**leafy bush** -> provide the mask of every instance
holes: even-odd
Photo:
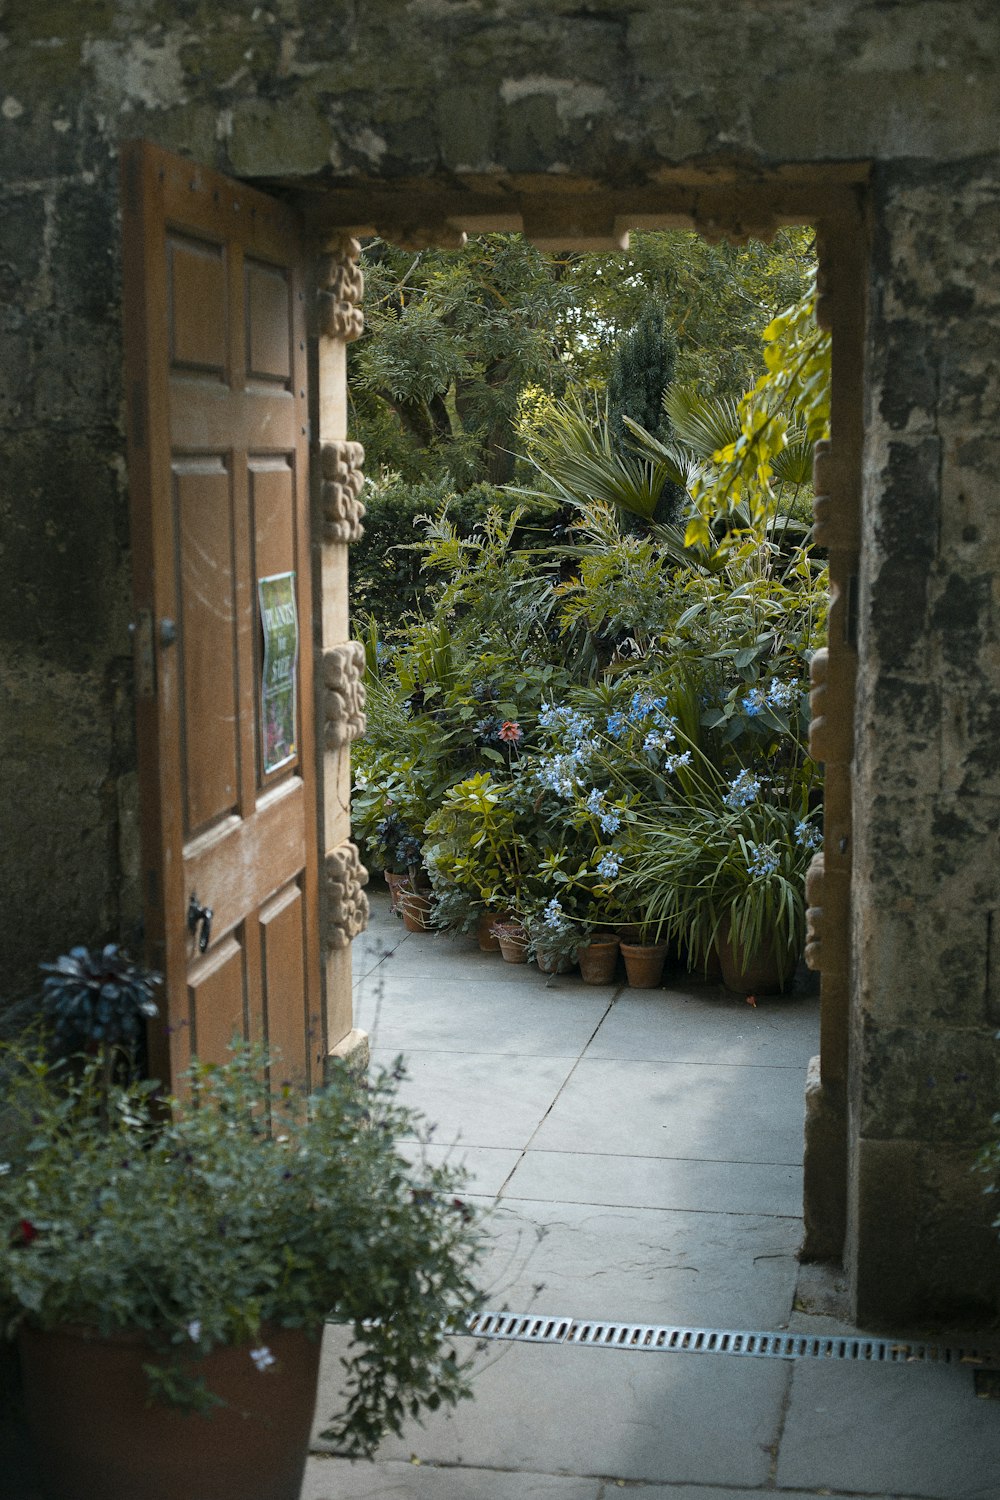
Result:
[[[473,1276],[482,1248],[474,1213],[456,1194],[464,1180],[455,1168],[405,1162],[393,1141],[420,1128],[418,1117],[395,1101],[401,1067],[366,1081],[344,1065],[334,1069],[326,1086],[306,1101],[288,1085],[267,1089],[268,1058],[260,1050],[239,1044],[224,1065],[193,1064],[184,1077],[184,1100],[156,1101],[152,1083],[107,1086],[98,1059],[75,1066],[50,1064],[39,1051],[6,1054],[11,1125],[0,1175],[0,1309],[8,1335],[24,1319],[45,1330],[63,1324],[146,1331],[156,1354],[149,1371],[157,1394],[203,1410],[213,1403],[199,1371],[199,1358],[215,1346],[257,1341],[262,1365],[267,1361],[260,1330],[268,1323],[305,1329],[318,1338],[328,1317],[350,1323],[355,1340],[347,1368],[347,1405],[328,1434],[352,1454],[370,1453],[386,1429],[399,1433],[405,1416],[469,1395],[467,1372],[446,1343],[479,1302]]]

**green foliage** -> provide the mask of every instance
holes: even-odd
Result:
[[[280,1080],[279,1062],[270,1062],[273,1090],[267,1091],[268,1059],[260,1050],[236,1044],[225,1065],[194,1064],[185,1077],[185,1098],[155,1104],[148,1083],[105,1087],[98,1060],[55,1067],[36,1051],[7,1052],[10,1158],[0,1173],[0,1301],[8,1334],[24,1319],[45,1330],[66,1323],[88,1325],[106,1335],[118,1329],[144,1330],[151,1338],[153,1392],[204,1409],[212,1400],[200,1377],[200,1357],[214,1347],[259,1340],[264,1323],[301,1327],[317,1337],[330,1316],[352,1326],[355,1342],[347,1366],[347,1405],[330,1434],[350,1453],[370,1453],[385,1430],[399,1432],[405,1415],[468,1395],[467,1370],[455,1360],[445,1340],[478,1303],[473,1276],[482,1244],[471,1210],[455,1196],[462,1179],[452,1168],[409,1164],[395,1151],[394,1140],[420,1129],[419,1119],[395,1101],[400,1068],[367,1081],[345,1067],[334,1068],[327,1086],[307,1100]]]
[[[693,967],[704,966],[718,939],[728,936],[736,947],[751,955],[772,943],[785,981],[791,975],[801,951],[805,929],[804,876],[813,852],[822,840],[811,804],[818,779],[815,768],[803,761],[792,774],[756,775],[745,769],[726,781],[706,758],[694,752],[688,782],[664,814],[637,816],[633,848],[637,849],[621,876],[622,891],[635,900],[643,920],[681,945]]]
[[[770,246],[707,246],[696,234],[638,234],[624,255],[544,255],[517,236],[478,236],[463,252],[427,251],[413,256],[375,240],[366,247],[366,335],[349,350],[352,435],[365,444],[370,479],[368,537],[353,554],[356,606],[388,620],[425,602],[411,556],[395,549],[412,541],[412,521],[447,504],[452,523],[462,535],[470,534],[489,498],[475,489],[515,479],[515,455],[527,445],[534,450],[535,473],[519,476],[535,486],[551,452],[545,430],[553,399],[582,414],[597,393],[609,391],[612,411],[611,460],[603,434],[595,443],[578,430],[578,444],[603,471],[597,488],[577,492],[581,498],[612,500],[642,517],[670,520],[687,479],[685,467],[662,463],[662,455],[633,455],[621,442],[619,411],[662,439],[670,436],[658,399],[675,366],[679,383],[736,396],[762,372],[760,332],[777,311],[804,291],[812,261],[808,232],[788,229]],[[544,496],[558,495],[578,479],[564,472],[540,483]],[[460,499],[471,491],[468,512]]]
[[[665,322],[663,308],[651,302],[641,313],[634,327],[626,333],[614,350],[608,379],[607,394],[610,430],[616,445],[621,449],[627,436],[622,417],[627,416],[664,441],[669,439],[671,430],[662,407],[663,391],[674,382],[677,356],[677,339]]]
[[[831,337],[815,324],[815,285],[800,300],[773,319],[764,332],[766,371],[726,417],[735,418],[730,431],[717,427],[711,436],[719,442],[710,454],[705,443],[702,468],[690,488],[695,505],[686,536],[689,542],[705,541],[711,522],[721,514],[732,517],[742,508],[754,525],[775,526],[782,503],[793,509],[800,489],[811,481],[812,455],[815,442],[829,435]]]
[[[1000,1191],[1000,1138],[985,1146],[976,1158],[974,1169],[986,1175],[991,1180],[983,1190],[984,1194],[995,1195]],[[1000,1113],[993,1115],[992,1125],[1000,1132]],[[993,1222],[993,1227],[1000,1231],[1000,1209]]]
[[[408,484],[397,474],[388,474],[368,484],[365,491],[366,514],[363,537],[351,549],[351,602],[355,618],[367,615],[389,624],[408,612],[418,613],[428,604],[427,578],[424,574],[421,523],[430,520],[448,524],[459,538],[468,539],[481,530],[494,510],[507,517],[517,507],[519,511],[517,538],[521,545],[529,545],[547,518],[544,506],[531,509],[507,490],[485,483],[476,483],[461,491],[447,478]]]
[[[65,1051],[91,1045],[103,1049],[121,1048],[134,1052],[143,1037],[146,1021],[159,1013],[152,995],[160,977],[137,965],[117,945],[109,944],[98,950],[75,947],[52,963],[40,965],[46,974],[42,987],[42,1010],[53,1029],[55,1042]]]

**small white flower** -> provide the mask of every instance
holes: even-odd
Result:
[[[0,1176],[6,1175],[10,1173],[12,1169],[11,1163],[7,1162],[0,1162]]]
[[[261,1346],[249,1351],[252,1359],[258,1372],[262,1373],[275,1364],[276,1359],[267,1346]]]
[[[191,1341],[196,1343],[200,1340],[202,1327],[201,1320],[195,1319],[188,1323],[186,1331]]]

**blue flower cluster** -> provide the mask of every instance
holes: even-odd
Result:
[[[675,753],[667,756],[664,761],[662,767],[663,771],[667,774],[673,774],[677,771],[679,767],[691,765],[692,754],[689,750],[679,753]]]
[[[599,817],[602,831],[606,833],[612,833],[617,832],[621,825],[621,817],[617,810],[607,807],[604,800],[604,794],[597,788],[593,788],[586,799],[587,810],[593,815]]]
[[[554,931],[563,931],[567,925],[564,911],[557,898],[553,896],[547,904],[543,913],[543,924]]]
[[[751,875],[758,877],[765,877],[774,873],[779,867],[779,857],[771,845],[759,846],[751,843],[747,845],[750,856],[748,860],[748,868]]]
[[[752,689],[748,695],[741,700],[741,708],[748,717],[756,717],[767,707],[774,709],[788,710],[793,707],[799,688],[797,679],[788,684],[773,676],[766,688],[759,686]]]
[[[823,842],[822,833],[813,825],[804,819],[795,826],[794,835],[797,843],[808,850],[819,848]]]
[[[613,879],[618,875],[620,868],[620,859],[613,851],[607,851],[598,863],[596,868],[598,873],[606,879]]]
[[[590,738],[593,734],[594,726],[591,718],[567,705],[559,706],[542,702],[538,722],[541,727],[560,733],[572,744],[577,744]]]
[[[572,800],[581,784],[580,773],[583,767],[585,756],[579,748],[574,751],[539,758],[535,770],[536,779],[541,787],[554,793],[567,800]]]
[[[606,731],[613,739],[621,739],[630,727],[647,727],[652,720],[652,727],[647,728],[645,749],[662,749],[675,738],[672,730],[677,721],[666,713],[667,698],[637,691],[632,696],[627,710],[614,712],[606,719]],[[654,737],[657,743],[649,743]]]
[[[761,789],[760,779],[747,769],[743,769],[729,784],[729,788],[723,798],[724,803],[729,807],[735,809],[746,807],[756,799]]]

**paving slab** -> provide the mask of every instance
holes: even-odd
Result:
[[[738,1162],[801,1163],[804,1114],[805,1067],[742,1066],[593,1059],[587,1056],[580,1063],[555,1102],[533,1143],[538,1149],[689,1158]]]
[[[399,1152],[412,1162],[424,1159],[434,1166],[445,1164],[461,1167],[469,1174],[468,1195],[481,1197],[486,1205],[491,1205],[523,1154],[518,1149],[471,1146],[460,1143],[418,1145],[414,1142],[403,1140],[398,1143]]]
[[[311,1458],[308,1464],[301,1500],[458,1500],[602,1500],[602,1481],[540,1474],[463,1468],[459,1469],[402,1462],[353,1463],[333,1458]]]
[[[406,1428],[402,1439],[385,1438],[377,1456],[391,1460],[418,1458],[425,1463],[650,1482],[758,1486],[766,1482],[778,1437],[789,1373],[786,1362],[676,1354],[636,1353],[571,1346],[509,1345],[487,1347],[475,1376],[475,1400]],[[338,1342],[345,1336],[341,1330],[326,1330],[319,1411],[336,1410],[339,1396]]]
[[[495,982],[471,985],[463,981],[438,981],[431,987],[406,979],[392,979],[382,992],[368,980],[356,1006],[356,1024],[369,1032],[372,1045],[396,1051],[490,1052],[494,1054],[580,1056],[608,1010],[609,995],[570,996],[541,986],[539,992]]]
[[[617,1207],[673,1209],[740,1214],[791,1216],[801,1221],[803,1170],[798,1166],[574,1152],[546,1151],[533,1148],[525,1152],[504,1192],[519,1199],[600,1204]]]
[[[778,1486],[829,1487],[867,1496],[906,1495],[932,1497],[936,1500],[1000,1500],[1000,1404],[975,1397],[972,1369],[961,1366],[800,1361],[794,1366],[789,1405],[776,1473]]]
[[[721,989],[694,994],[682,990],[625,991],[617,998],[587,1052],[589,1058],[635,1059],[653,1062],[684,1062],[787,1065],[803,1068],[818,1045],[818,1001],[814,999],[761,999],[756,1009]]]
[[[517,1311],[536,1310],[555,1315],[715,1327],[777,1329],[788,1324],[795,1290],[801,1227],[797,1219],[638,1209],[617,1209],[565,1203],[533,1203],[505,1197],[488,1216],[491,1249],[481,1273],[484,1288],[503,1287],[507,1305]]]
[[[428,1051],[414,1053],[407,1060],[408,1076],[400,1087],[400,1101],[421,1111],[435,1127],[435,1141],[446,1146],[458,1141],[465,1145],[522,1149],[537,1129],[552,1100],[576,1063],[573,1057],[515,1057],[493,1054],[461,1054]],[[376,1063],[390,1064],[395,1054],[385,1048],[374,1048],[371,1055]]]

